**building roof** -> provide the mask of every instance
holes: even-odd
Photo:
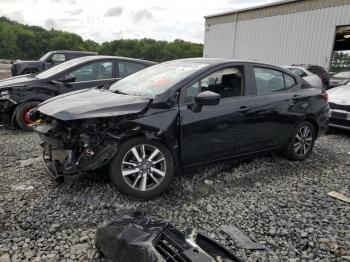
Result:
[[[260,5],[253,7],[226,12],[205,16],[207,26],[208,25],[216,24],[239,21],[262,18],[293,13],[302,12],[320,9],[332,7],[350,5],[350,0],[285,0],[266,4]]]
[[[238,9],[230,11],[218,13],[210,15],[205,16],[205,18],[209,18],[214,17],[226,15],[238,13],[248,11],[260,9],[275,6],[282,5],[293,2],[302,1],[300,0],[283,0],[281,1],[280,1],[264,4],[246,8]]]

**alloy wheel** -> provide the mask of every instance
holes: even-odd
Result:
[[[311,129],[307,126],[302,126],[298,131],[296,134],[294,141],[294,150],[297,155],[302,156],[303,156],[308,153],[312,146],[313,136]]]
[[[163,154],[156,146],[147,144],[142,144],[133,147],[126,153],[123,159],[122,164],[122,176],[129,186],[136,190],[143,191],[148,191],[153,189],[159,185],[162,181],[167,172],[166,162],[165,158]]]

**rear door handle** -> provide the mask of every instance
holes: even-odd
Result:
[[[248,111],[249,111],[250,108],[246,106],[243,106],[241,107],[236,111],[240,113],[244,113]]]

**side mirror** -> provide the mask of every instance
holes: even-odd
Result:
[[[205,91],[196,95],[194,99],[196,103],[197,104],[201,106],[208,105],[215,105],[219,104],[221,96],[218,94],[214,92],[210,91]]]
[[[68,83],[75,82],[76,78],[74,75],[68,74],[70,75],[67,75],[59,79],[58,82],[64,83]]]

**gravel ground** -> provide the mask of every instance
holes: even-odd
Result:
[[[94,247],[94,236],[96,228],[109,222],[121,213],[136,210],[146,210],[165,217],[181,230],[191,226],[215,238],[223,244],[237,251],[239,256],[248,261],[350,261],[350,204],[326,196],[329,191],[335,191],[350,195],[350,133],[337,131],[327,135],[318,140],[313,153],[309,159],[303,162],[291,162],[278,157],[257,158],[239,165],[234,163],[226,163],[195,170],[176,177],[171,186],[164,194],[151,201],[143,202],[131,199],[121,194],[111,186],[107,175],[103,172],[92,174],[68,184],[58,184],[49,180],[38,158],[40,154],[39,139],[36,134],[27,132],[0,130],[0,261],[71,261],[102,261]],[[235,225],[267,248],[262,251],[251,251],[239,249],[232,240],[217,230],[222,225]]]

